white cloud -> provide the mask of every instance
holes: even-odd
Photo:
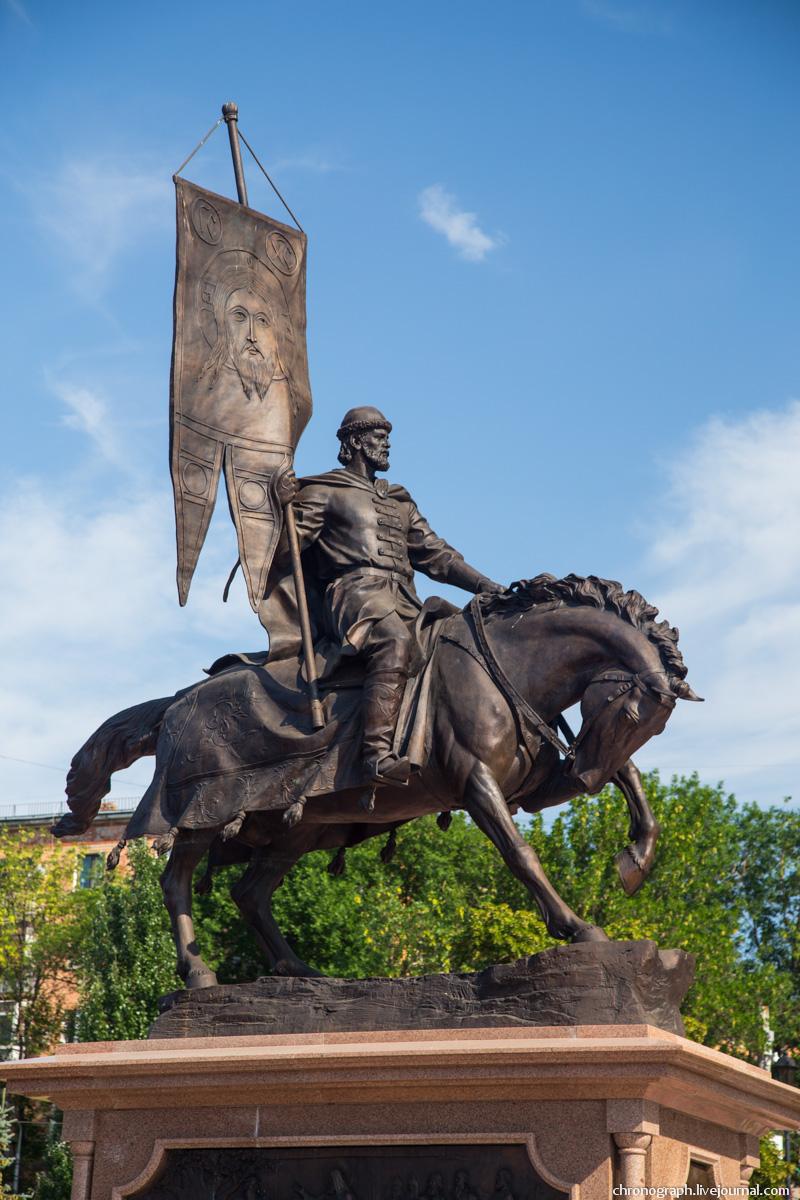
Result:
[[[0,689],[0,755],[47,764],[66,764],[92,731],[111,714],[142,700],[169,694],[201,677],[201,668],[231,648],[256,649],[266,640],[242,593],[234,595],[228,605],[221,604],[222,586],[236,554],[235,535],[220,499],[220,519],[212,529],[186,609],[178,606],[174,575],[175,551],[171,494],[162,487],[150,494],[137,491],[128,477],[118,493],[88,509],[80,488],[72,489],[63,481],[21,480],[0,499],[0,628],[4,630],[3,668]],[[63,783],[55,772],[0,759],[0,805],[63,796]],[[147,759],[130,768],[129,779],[147,783],[153,764]],[[115,784],[115,794],[128,796],[140,792],[122,774]]]
[[[800,772],[800,711],[796,702],[800,660],[800,405],[797,401],[780,410],[754,412],[741,419],[714,419],[702,428],[673,465],[662,518],[655,528],[644,569],[655,582],[652,597],[669,620],[681,627],[681,644],[694,688],[706,697],[705,705],[680,704],[664,736],[639,757],[668,770],[698,770],[708,779],[723,779],[742,798],[778,801],[793,788]]]
[[[418,196],[420,218],[437,232],[442,234],[464,260],[475,262],[483,261],[488,253],[501,244],[501,237],[487,235],[478,225],[477,215],[460,209],[456,198],[445,190],[441,184],[433,184],[422,191]]]
[[[87,435],[103,458],[115,463],[125,463],[125,459],[120,453],[116,435],[111,422],[106,401],[99,393],[86,387],[77,386],[68,382],[49,378],[50,387],[63,403],[68,411],[61,417],[64,425]]]
[[[162,174],[123,166],[100,158],[72,158],[57,170],[35,180],[29,191],[33,214],[38,223],[73,267],[73,283],[82,294],[93,295],[104,290],[113,267],[120,254],[134,246],[155,229],[167,225],[172,218],[168,181]]]

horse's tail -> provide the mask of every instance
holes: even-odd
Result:
[[[141,757],[155,754],[157,737],[163,716],[175,698],[171,696],[136,705],[112,716],[94,732],[73,758],[67,777],[66,790],[70,812],[61,817],[52,828],[51,832],[58,837],[80,834],[88,829],[99,810],[103,798],[110,790],[112,773],[126,768]]]

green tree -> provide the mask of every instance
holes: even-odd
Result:
[[[72,1184],[73,1166],[71,1151],[67,1143],[56,1140],[49,1143],[46,1150],[42,1170],[37,1173],[31,1200],[70,1200]]]
[[[755,805],[744,806],[737,815],[742,849],[740,882],[744,911],[741,938],[744,953],[755,964],[773,973],[776,984],[769,998],[770,1018],[778,1046],[792,1048],[800,1046],[800,810],[787,808],[784,803],[765,810]]]
[[[80,997],[76,1032],[79,1040],[118,1040],[144,1038],[157,1012],[159,997],[177,987],[174,950],[167,915],[163,905],[159,880],[163,867],[144,842],[134,842],[129,848],[130,874],[108,874],[97,887],[84,892],[81,918],[73,926],[73,967]]]
[[[750,1178],[750,1188],[753,1193],[758,1186],[763,1191],[767,1188],[775,1188],[787,1185],[789,1166],[774,1137],[769,1136],[762,1139],[760,1143],[760,1160],[759,1167]]]
[[[79,857],[74,849],[44,845],[33,832],[3,830],[0,834],[0,993],[12,1016],[11,1041],[20,1057],[32,1056],[48,1049],[60,1034],[71,992],[70,962],[71,927],[80,903],[74,889]]]
[[[398,832],[397,849],[389,864],[380,859],[387,838],[377,838],[347,852],[345,873],[335,878],[327,871],[333,857],[328,851],[308,855],[297,864],[275,896],[274,908],[279,925],[300,956],[327,974],[361,977],[373,975],[395,976],[454,970],[468,970],[502,958],[516,958],[550,944],[538,917],[527,908],[524,890],[512,880],[492,844],[459,812],[445,834],[431,816],[411,823]],[[195,902],[197,936],[205,958],[216,966],[220,981],[233,982],[262,975],[267,968],[228,893],[239,868],[219,873],[209,894]],[[511,895],[519,909],[514,915],[506,902]]]
[[[6,1176],[15,1161],[13,1149],[16,1138],[16,1122],[12,1106],[6,1103],[5,1087],[0,1096],[0,1199],[5,1200],[19,1200],[16,1195],[6,1182]]]
[[[74,1003],[74,985],[71,970],[72,929],[80,910],[82,898],[75,888],[81,858],[77,850],[42,841],[33,830],[3,830],[0,834],[0,995],[10,1019],[10,1041],[18,1057],[30,1057],[49,1050],[62,1033],[67,1016]],[[13,1103],[15,1140],[23,1135],[20,1158],[21,1186],[26,1187],[31,1179],[31,1170],[42,1154],[47,1121],[41,1104],[18,1096]]]
[[[780,1023],[781,1044],[789,1044],[797,1023],[797,882],[800,858],[799,823],[783,809],[738,808],[733,798],[693,777],[663,782],[653,773],[644,782],[663,831],[656,866],[640,893],[631,900],[620,889],[613,858],[627,841],[627,812],[616,789],[576,800],[546,828],[538,817],[524,827],[551,877],[574,909],[616,938],[651,938],[661,945],[686,949],[697,956],[697,978],[684,1007],[689,1036],[756,1062],[765,1050],[764,1005]],[[385,839],[373,839],[347,852],[345,873],[336,879],[329,874],[330,853],[311,854],[298,863],[275,896],[276,918],[300,956],[326,973],[357,977],[468,970],[524,956],[553,944],[522,886],[511,876],[492,845],[463,814],[456,814],[447,833],[428,817],[398,829],[396,854],[388,864],[380,860]],[[172,945],[158,881],[162,866],[143,845],[131,847],[132,876],[109,880],[90,893],[76,961],[81,988],[80,1036],[96,1038],[143,1036],[154,1017],[159,996],[177,986]],[[228,892],[241,867],[218,873],[210,893],[195,902],[200,949],[225,983],[255,978],[267,969]],[[786,929],[779,918],[784,907],[790,918]]]
[[[756,1062],[764,1054],[766,1035],[761,1007],[779,1005],[786,989],[785,974],[779,964],[752,956],[745,942],[749,925],[745,883],[748,871],[741,819],[735,800],[720,788],[704,785],[694,776],[662,783],[655,772],[645,779],[648,796],[662,830],[656,864],[648,881],[634,899],[625,898],[616,881],[613,857],[626,840],[626,814],[615,791],[607,789],[596,798],[581,797],[556,819],[541,851],[545,867],[559,884],[566,899],[585,917],[601,925],[613,938],[652,938],[662,946],[686,949],[697,957],[697,977],[684,1008],[687,1031],[694,1038]]]

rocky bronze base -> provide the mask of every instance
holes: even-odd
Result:
[[[679,950],[660,951],[652,940],[562,945],[509,964],[492,966],[476,974],[435,975],[394,979],[365,979],[266,977],[251,983],[175,992],[162,1000],[162,1011],[149,1032],[152,1038],[397,1030],[421,1030],[513,1026],[650,1025],[677,1034],[684,1034],[679,1008],[694,976],[694,956]]]

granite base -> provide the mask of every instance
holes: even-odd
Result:
[[[198,1200],[224,1195],[228,1200],[552,1200],[608,1200],[614,1187],[680,1187],[690,1180],[717,1187],[741,1187],[756,1164],[759,1135],[770,1129],[800,1128],[800,1091],[774,1082],[766,1071],[650,1026],[585,1026],[190,1038],[63,1046],[51,1057],[2,1065],[12,1092],[51,1100],[64,1110],[64,1138],[71,1143],[76,1165],[72,1200]]]

